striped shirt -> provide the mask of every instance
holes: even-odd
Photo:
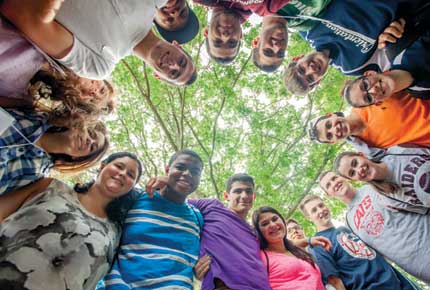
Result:
[[[27,142],[34,142],[39,139],[42,134],[52,125],[47,124],[48,116],[44,113],[27,111],[23,112],[16,110],[7,110],[10,115],[16,120],[13,125],[15,128],[11,127],[4,132],[0,137],[0,195],[27,185],[39,179],[47,174],[50,170],[52,166],[51,157],[43,150]]]
[[[123,235],[118,255],[110,272],[99,285],[97,289],[113,289],[117,290],[128,289],[174,289],[183,290],[193,289],[193,268],[198,259],[200,244],[200,235],[203,219],[199,211],[187,203],[180,204],[174,203],[155,193],[152,199],[146,194],[142,194],[128,213],[123,230]]]

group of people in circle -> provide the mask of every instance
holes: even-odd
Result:
[[[202,281],[201,289],[269,290],[316,289],[420,289],[386,260],[390,260],[407,272],[425,282],[430,282],[430,250],[426,237],[429,232],[430,156],[429,102],[430,48],[430,4],[424,0],[278,0],[192,0],[212,11],[206,28],[200,29],[197,16],[185,0],[131,0],[121,1],[65,0],[0,0],[0,170],[0,289],[194,289],[194,277]],[[241,49],[243,23],[253,14],[263,17],[259,36],[253,40],[251,53],[254,66],[268,73],[278,70],[286,57],[289,31],[297,31],[315,50],[307,55],[292,57],[284,72],[284,84],[292,94],[303,95],[317,89],[330,65],[357,78],[346,82],[341,94],[353,108],[347,117],[339,111],[314,119],[309,128],[310,139],[330,144],[345,140],[358,151],[341,153],[334,162],[334,172],[324,172],[319,179],[320,186],[329,197],[334,197],[347,204],[346,227],[335,227],[329,209],[319,195],[308,195],[301,201],[300,210],[316,227],[318,232],[308,240],[300,224],[292,219],[286,220],[277,209],[265,205],[252,211],[251,224],[247,221],[256,197],[254,178],[240,172],[228,178],[223,196],[228,206],[217,199],[187,199],[198,187],[204,163],[196,152],[186,149],[173,153],[165,168],[165,175],[149,179],[144,190],[137,185],[142,174],[142,165],[137,156],[128,152],[117,152],[103,158],[109,147],[107,130],[101,118],[113,112],[115,105],[115,88],[107,79],[117,63],[126,56],[135,55],[150,66],[159,80],[175,86],[190,86],[198,77],[193,59],[181,45],[190,41],[202,30],[208,55],[217,64],[230,65]],[[62,181],[48,176],[52,169],[65,173],[80,172],[100,162],[95,179],[71,187]],[[370,183],[357,189],[346,180]]]

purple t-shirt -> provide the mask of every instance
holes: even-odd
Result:
[[[204,219],[203,231],[201,237],[201,241],[200,256],[207,254],[211,256],[211,266],[203,281],[202,290],[210,290],[214,289],[214,278],[219,278],[230,288],[236,290],[271,290],[268,279],[266,267],[264,266],[259,253],[260,249],[259,244],[255,230],[238,216],[227,208],[218,199],[196,199],[187,201],[198,208],[202,214]]]

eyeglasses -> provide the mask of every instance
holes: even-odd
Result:
[[[366,92],[366,94],[364,97],[364,101],[368,104],[374,104],[374,98],[370,92],[369,93],[370,87],[369,79],[365,76],[362,76],[358,78],[360,82],[359,84],[360,90]]]
[[[287,233],[290,234],[296,231],[302,230],[302,227],[298,225],[291,227],[287,229]]]

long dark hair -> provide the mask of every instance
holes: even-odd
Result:
[[[261,214],[266,213],[272,213],[278,216],[281,220],[286,228],[286,224],[285,220],[281,214],[275,209],[269,206],[261,206],[254,211],[252,216],[252,220],[253,224],[257,231],[260,243],[260,248],[263,250],[268,247],[268,242],[264,237],[259,227],[259,221]],[[305,251],[294,245],[288,240],[285,234],[284,240],[284,244],[286,249],[290,252],[297,258],[305,261],[309,263],[315,268],[315,261],[312,255],[311,255]]]
[[[115,199],[108,203],[105,210],[109,220],[114,222],[121,226],[126,218],[127,213],[139,196],[140,194],[134,187],[131,191],[125,194],[120,197]],[[136,183],[138,182],[141,176],[142,172],[142,165],[140,161],[136,155],[132,153],[126,152],[118,152],[110,155],[102,161],[102,164],[108,164],[115,160],[119,158],[128,157],[136,161],[138,165],[138,175],[137,173]],[[88,192],[88,191],[95,182],[94,178],[93,180],[83,184],[75,184],[74,189],[78,194],[84,194]]]

